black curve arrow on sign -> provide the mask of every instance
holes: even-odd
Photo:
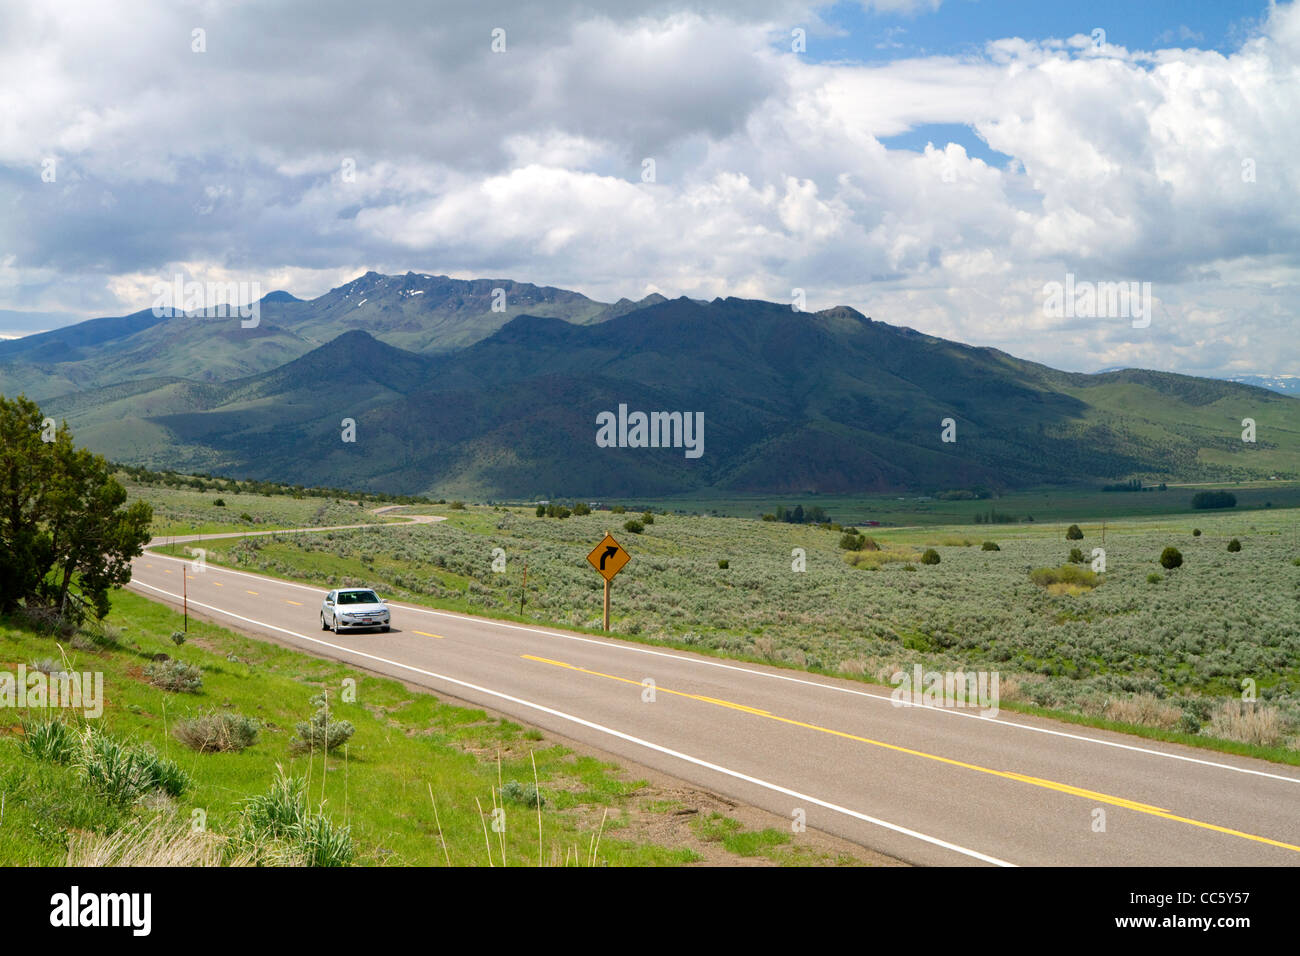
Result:
[[[602,571],[605,569],[606,560],[611,557],[615,556],[618,552],[618,548],[615,546],[608,546],[601,556],[599,566]]]

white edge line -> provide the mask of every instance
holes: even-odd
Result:
[[[710,666],[882,701],[894,702],[890,696],[735,665],[700,657],[689,657],[622,642],[607,641],[539,628],[499,621],[489,618],[443,611],[414,605],[392,604],[392,607],[453,619],[468,623],[477,623],[533,633],[637,653],[667,658],[690,664]],[[1180,761],[1298,784],[1299,778],[1113,741],[995,718],[986,717],[960,710],[913,702],[902,702],[900,706],[922,709],[950,716],[978,720],[1000,727],[1013,728]],[[260,579],[319,593],[324,589],[269,576],[233,570],[219,565],[212,565],[222,572]],[[185,559],[155,554],[156,558],[186,562]]]
[[[267,628],[338,651],[376,661],[482,693],[556,717],[699,766],[892,831],[999,867],[1015,867],[1011,863],[911,829],[748,775],[555,709],[498,691],[362,651],[329,642],[195,601],[190,604],[263,628]],[[180,596],[144,582],[133,582],[180,601]]]

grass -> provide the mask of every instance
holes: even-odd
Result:
[[[1035,523],[1072,522],[1082,516],[1104,516],[1109,520],[1144,516],[1159,517],[1188,512],[1192,495],[1199,489],[1226,489],[1238,496],[1237,512],[1256,509],[1300,507],[1300,482],[1249,480],[1168,485],[1165,492],[1107,493],[1092,485],[1073,488],[1051,487],[1013,491],[993,499],[946,501],[933,496],[908,494],[774,496],[770,495],[694,494],[675,497],[629,499],[622,502],[630,513],[650,509],[675,513],[752,518],[774,511],[779,504],[791,509],[797,504],[822,506],[836,523],[861,525],[870,520],[880,520],[884,526],[964,526],[969,535],[977,515],[991,508],[1022,518],[1033,516]]]
[[[1101,584],[1101,578],[1097,573],[1083,568],[1076,564],[1066,564],[1052,568],[1038,568],[1030,572],[1030,580],[1054,595],[1070,595],[1075,596],[1089,592]]]
[[[851,865],[852,861],[844,857],[821,853],[807,846],[794,845],[792,832],[772,828],[748,829],[738,820],[717,812],[700,815],[691,825],[702,841],[720,844],[727,852],[746,858],[762,858],[784,866],[802,866],[818,863],[825,865]]]
[[[358,504],[347,499],[281,495],[236,494],[227,490],[203,492],[136,484],[119,475],[128,493],[128,501],[145,500],[155,509],[151,530],[155,536],[224,533],[386,522],[394,519],[375,516],[370,509],[378,506],[373,503]],[[214,504],[219,499],[224,500],[224,507]]]
[[[227,862],[256,861],[267,842],[235,840],[249,828],[272,834],[270,799],[279,790],[279,805],[295,805],[295,825],[320,837],[315,846],[330,847],[345,828],[350,837],[352,863],[374,865],[514,865],[559,864],[680,865],[696,859],[678,847],[601,832],[602,818],[637,804],[648,789],[644,781],[627,779],[617,766],[545,741],[543,735],[475,709],[453,706],[389,680],[191,620],[188,641],[178,650],[169,638],[181,621],[173,611],[128,592],[118,592],[109,622],[121,635],[117,644],[97,644],[80,637],[64,646],[11,620],[0,622],[0,670],[66,652],[71,669],[104,673],[105,715],[97,721],[73,713],[25,714],[0,709],[0,865],[124,862],[212,862],[219,845]],[[97,782],[123,773],[121,748],[151,754],[184,775],[185,785],[129,800],[110,799],[109,784],[88,787],[84,761],[58,757],[79,734],[93,736]],[[293,726],[313,712],[311,697],[329,693],[331,716],[351,723],[356,731],[345,747],[333,754],[292,752]],[[205,682],[197,695],[171,692],[150,685],[143,673],[154,654],[166,650],[202,672]],[[250,715],[258,722],[258,736],[231,747],[202,747],[209,734],[189,732],[216,714]],[[502,800],[504,780],[542,793],[540,845],[536,807]],[[505,810],[505,832],[491,831],[493,807]],[[35,730],[50,715],[63,730]],[[184,837],[196,819],[208,836]],[[482,840],[485,823],[491,834],[490,854]],[[343,688],[355,688],[355,700],[344,700]],[[284,780],[302,780],[300,792]]]

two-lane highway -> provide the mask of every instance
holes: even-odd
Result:
[[[186,561],[148,552],[134,563],[132,590],[178,605],[185,574],[190,610],[226,626],[466,700],[793,819],[801,810],[808,825],[911,862],[932,864],[1047,865],[1300,865],[1300,769],[1018,715],[982,716],[978,710],[894,705],[886,688],[608,639],[393,603],[393,632],[335,634],[320,630],[318,612],[325,589],[209,565],[199,573]]]

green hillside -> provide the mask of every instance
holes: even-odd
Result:
[[[117,341],[91,343],[97,357],[80,360],[128,379],[44,399],[46,413],[66,420],[90,447],[122,463],[396,493],[492,497],[873,494],[902,490],[983,488],[997,493],[1040,486],[1101,484],[1139,477],[1150,483],[1300,478],[1300,400],[1252,386],[1139,369],[1091,375],[1061,372],[990,349],[971,347],[873,320],[847,307],[802,314],[778,304],[743,299],[623,301],[607,308],[573,293],[487,280],[473,282],[369,274],[312,302],[275,297],[247,341],[192,318],[166,319]],[[689,457],[683,448],[598,447],[597,415],[619,409],[703,414],[704,453]],[[495,288],[505,288],[513,306],[568,315],[492,313]],[[1257,441],[1242,442],[1242,420],[1256,421]],[[157,374],[180,354],[187,356],[176,374]],[[356,441],[344,441],[345,422],[354,423]],[[293,355],[310,337],[325,343]],[[269,367],[244,376],[235,372],[259,363]]]
[[[77,391],[149,378],[179,377],[205,382],[224,382],[276,369],[349,331],[362,329],[410,352],[435,354],[462,348],[485,338],[519,314],[557,316],[578,324],[597,322],[639,307],[626,299],[610,306],[570,291],[504,279],[460,280],[409,272],[403,276],[386,276],[371,272],[308,302],[278,291],[261,298],[257,326],[245,329],[238,317],[217,318],[183,314],[156,316],[149,310],[122,317],[98,319],[0,344],[0,393],[20,394],[41,400]],[[643,304],[661,301],[663,297],[651,296]]]

